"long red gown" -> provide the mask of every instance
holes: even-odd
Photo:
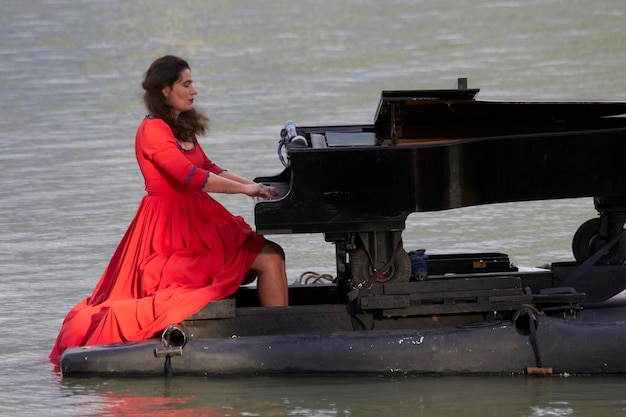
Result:
[[[176,323],[197,312],[210,301],[228,297],[238,289],[265,242],[264,238],[253,231],[241,217],[233,215],[206,193],[200,191],[210,175],[218,174],[222,169],[212,163],[198,143],[192,151],[185,151],[180,148],[169,126],[163,120],[146,117],[137,131],[135,149],[138,163],[145,180],[147,195],[142,199],[137,212],[91,296],[78,303],[66,316],[49,359],[57,363],[64,350],[70,347],[142,340],[155,336],[170,324]]]

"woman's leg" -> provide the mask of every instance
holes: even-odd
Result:
[[[267,307],[274,306],[288,306],[288,287],[286,274],[285,255],[281,247],[276,243],[266,240],[266,243],[252,265],[251,269],[258,273],[257,287],[260,304]]]

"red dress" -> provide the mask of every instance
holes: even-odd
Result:
[[[83,300],[70,311],[65,319],[50,357],[53,362],[57,362],[64,350],[70,347],[142,340],[155,336],[170,324],[176,323],[197,312],[209,302],[231,296],[239,287],[265,242],[264,238],[253,231],[241,217],[233,215],[206,193],[201,191],[209,176],[220,172],[221,168],[211,162],[198,143],[192,151],[182,151],[168,126],[163,120],[146,117],[138,129],[135,148],[138,163],[145,180],[147,194],[142,200],[135,216],[91,296]]]

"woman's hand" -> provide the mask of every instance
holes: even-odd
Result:
[[[274,187],[270,186],[260,183],[245,184],[245,194],[251,197],[258,197],[266,199],[270,199],[274,196],[278,195],[279,191]]]

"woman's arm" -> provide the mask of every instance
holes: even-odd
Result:
[[[244,178],[232,173],[229,171],[224,170],[217,175],[219,175],[223,178],[226,178],[233,181],[243,184],[254,184],[254,182],[248,179]]]
[[[219,174],[209,174],[202,191],[207,192],[215,193],[236,194],[241,193],[253,197],[261,197],[266,199],[270,199],[274,196],[279,194],[278,190],[274,187],[269,186],[251,181],[238,176],[227,171],[224,171]]]
[[[246,178],[241,177],[231,172],[220,167],[212,162],[208,157],[204,151],[200,143],[196,143],[197,147],[202,154],[204,161],[203,168],[209,170],[213,175],[218,175],[223,178],[233,181],[237,183],[246,185],[255,184],[254,182]]]
[[[205,156],[205,163],[206,169],[194,166],[181,152],[169,126],[159,118],[144,123],[138,133],[137,143],[141,153],[148,159],[178,182],[191,189],[199,189],[204,192],[234,194],[243,194],[254,197],[270,198],[274,195],[278,195],[278,191],[274,188],[248,180],[223,170],[214,164]]]

